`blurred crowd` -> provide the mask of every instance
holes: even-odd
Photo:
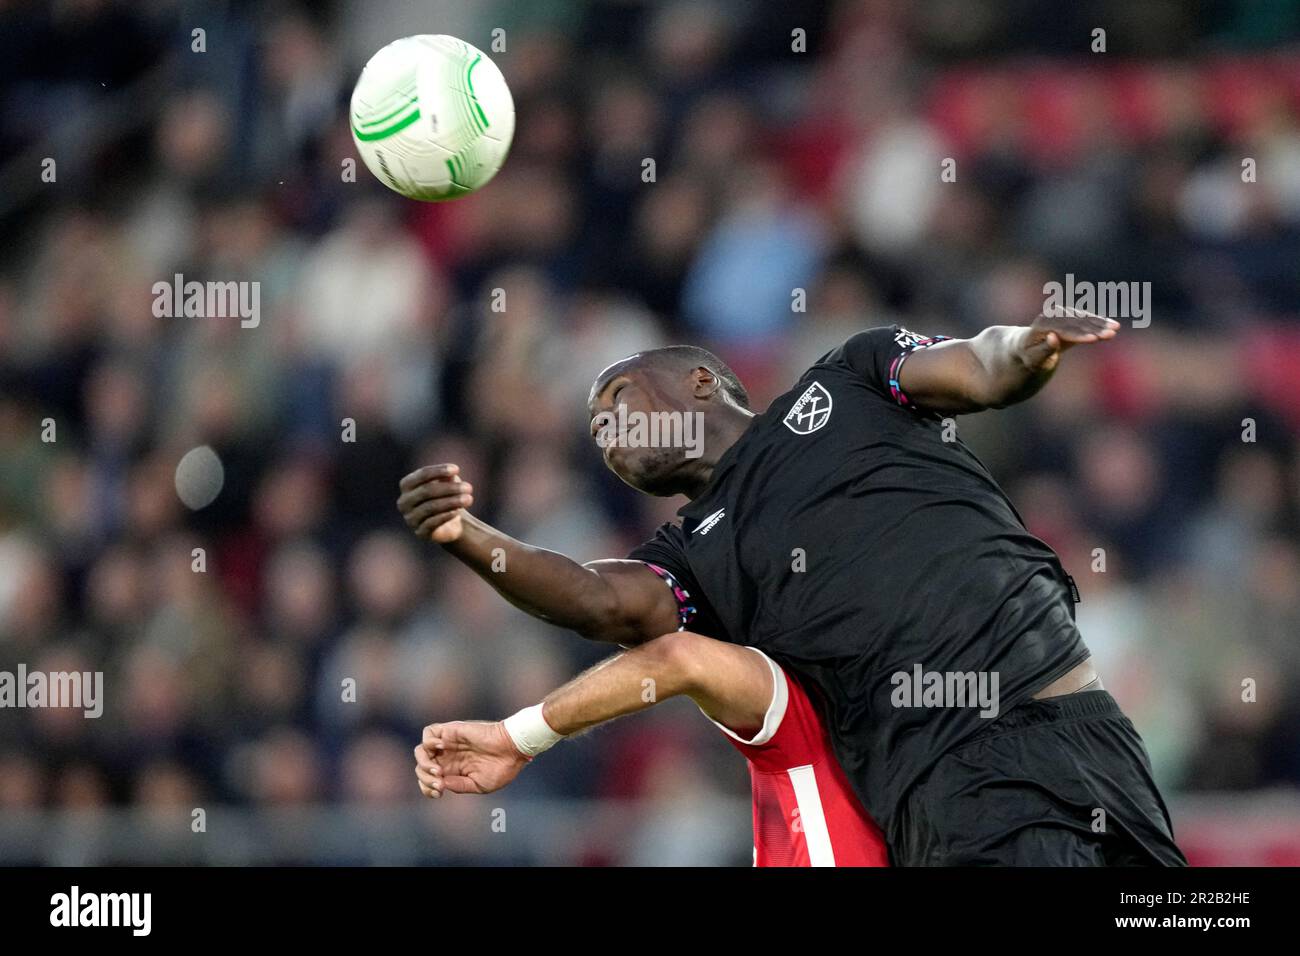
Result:
[[[416,799],[411,751],[425,722],[506,716],[610,652],[517,613],[477,578],[405,529],[394,507],[399,477],[421,464],[454,461],[475,487],[476,513],[519,538],[584,560],[623,555],[681,504],[640,498],[604,471],[583,410],[594,373],[634,350],[680,341],[708,346],[734,366],[760,409],[825,351],[859,329],[898,322],[920,333],[957,335],[1033,320],[1053,280],[1150,281],[1152,321],[1102,348],[1071,352],[1051,387],[1028,404],[959,421],[1035,533],[1057,548],[1080,587],[1079,624],[1105,681],[1143,735],[1168,793],[1300,787],[1300,54],[1297,4],[1165,4],[957,2],[361,3],[8,2],[0,2],[0,180],[7,182],[0,256],[0,669],[104,671],[105,716],[62,710],[0,711],[0,812],[37,808],[361,805],[382,809]],[[419,204],[391,195],[355,161],[345,110],[352,79],[377,45],[412,32],[451,32],[493,53],[514,93],[519,126],[506,168],[478,196],[448,204]],[[710,800],[747,793],[744,764],[690,706],[667,705],[556,748],[523,773],[512,794],[541,799],[642,798],[665,813],[586,851],[585,862],[748,862],[708,824]],[[156,317],[153,285],[185,279],[260,282],[262,320]],[[204,444],[221,460],[221,493],[191,511],[175,491],[177,461]],[[1089,51],[1095,25],[1108,26],[1106,54]],[[56,181],[41,181],[42,158],[56,160]]]

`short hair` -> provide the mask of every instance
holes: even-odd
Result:
[[[696,346],[684,345],[675,345],[645,351],[643,357],[657,367],[667,367],[683,371],[699,367],[705,367],[720,380],[723,391],[733,399],[740,407],[748,409],[750,400],[746,389],[732,369],[712,352]]]

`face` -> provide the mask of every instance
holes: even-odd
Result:
[[[607,467],[627,484],[645,493],[660,496],[670,496],[681,492],[679,473],[687,462],[686,449],[679,447],[650,447],[629,434],[638,418],[658,412],[685,411],[690,403],[689,383],[684,376],[680,382],[668,373],[641,365],[636,355],[611,366],[599,374],[593,385],[588,402],[591,435],[601,451]]]

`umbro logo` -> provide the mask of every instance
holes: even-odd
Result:
[[[823,427],[829,419],[833,403],[830,393],[818,382],[814,381],[797,400],[783,419],[783,423],[794,433],[804,435],[809,434]]]
[[[692,532],[706,535],[725,515],[725,507],[706,517]]]

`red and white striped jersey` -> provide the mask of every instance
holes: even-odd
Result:
[[[754,865],[761,867],[815,866],[888,866],[888,852],[882,832],[861,805],[833,753],[829,735],[817,709],[798,681],[763,653],[774,677],[774,692],[762,726],[754,736],[745,740],[731,729],[713,721],[746,758],[750,769],[753,807]]]

